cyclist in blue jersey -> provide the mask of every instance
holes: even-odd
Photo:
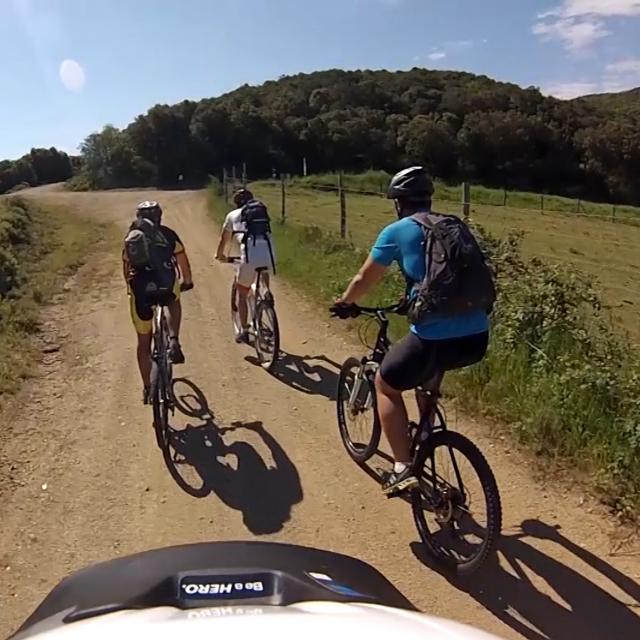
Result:
[[[488,343],[489,321],[487,312],[482,309],[455,315],[431,314],[420,324],[411,325],[408,334],[392,346],[383,361],[376,377],[377,406],[382,428],[390,444],[395,462],[392,470],[383,480],[383,493],[393,496],[418,484],[411,465],[407,410],[402,397],[404,391],[414,389],[438,373],[437,369],[456,369],[475,363],[484,358]],[[410,217],[417,213],[430,212],[434,184],[423,167],[416,166],[405,169],[394,176],[389,185],[388,198],[393,199],[398,219],[382,230],[365,262],[336,304],[335,309],[345,308],[357,302],[380,282],[389,266],[396,262],[407,280],[407,296],[415,295],[415,288],[425,277],[425,232],[418,222]]]

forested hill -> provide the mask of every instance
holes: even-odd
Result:
[[[48,149],[43,148],[33,149],[27,154],[16,160],[0,160],[0,195],[18,187],[25,187],[64,181],[70,178],[72,174],[72,162],[67,154],[52,147]]]
[[[567,101],[544,97],[536,88],[524,88],[468,73],[415,69],[405,72],[332,70],[284,77],[256,87],[245,86],[217,98],[155,106],[121,131],[110,126],[86,139],[83,148],[85,183],[93,188],[153,184],[172,186],[182,174],[186,183],[197,183],[209,174],[220,175],[223,168],[246,162],[251,177],[270,175],[272,170],[299,173],[302,158],[306,156],[310,172],[375,168],[394,170],[409,163],[424,163],[436,176],[449,181],[465,179],[488,185],[556,193],[594,199],[640,204],[640,117],[636,111],[626,111],[600,97]]]
[[[585,102],[597,107],[605,113],[616,112],[625,115],[635,117],[637,122],[640,117],[640,87],[617,93],[612,93],[598,94],[586,96],[576,100]]]

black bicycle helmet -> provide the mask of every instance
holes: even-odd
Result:
[[[434,190],[433,183],[426,170],[421,166],[414,166],[405,169],[394,175],[389,184],[387,195],[388,199],[399,199],[411,201],[420,201],[429,200],[433,194]]]
[[[161,207],[157,201],[145,201],[138,204],[136,211],[136,216],[139,218],[145,218],[159,224],[163,213]]]
[[[254,198],[252,192],[245,188],[240,188],[234,192],[233,197],[234,204],[238,207],[242,207],[248,202]]]

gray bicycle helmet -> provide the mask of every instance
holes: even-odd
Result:
[[[387,195],[388,199],[401,199],[411,201],[421,201],[430,199],[434,191],[433,182],[424,167],[420,166],[414,166],[405,169],[394,175],[389,184]]]
[[[138,204],[136,211],[136,216],[139,218],[145,218],[159,224],[163,213],[158,201],[145,201]]]

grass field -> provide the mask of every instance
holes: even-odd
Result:
[[[537,256],[550,263],[572,265],[594,279],[596,290],[601,291],[605,303],[611,307],[610,314],[615,324],[627,331],[634,341],[640,341],[640,255],[640,227],[569,214],[545,214],[532,210],[527,211],[503,206],[473,205],[471,219],[501,239],[514,231],[524,231],[523,249],[525,256]],[[338,234],[340,228],[338,199],[336,193],[310,189],[299,185],[287,186],[287,220],[293,224],[314,225]],[[368,247],[382,227],[394,219],[393,209],[388,201],[380,197],[350,193],[346,195],[348,236],[357,246]],[[253,185],[254,190],[268,205],[274,217],[279,217],[281,209],[280,183],[258,182]],[[452,208],[452,203],[435,200],[435,210],[459,213],[459,208]]]

